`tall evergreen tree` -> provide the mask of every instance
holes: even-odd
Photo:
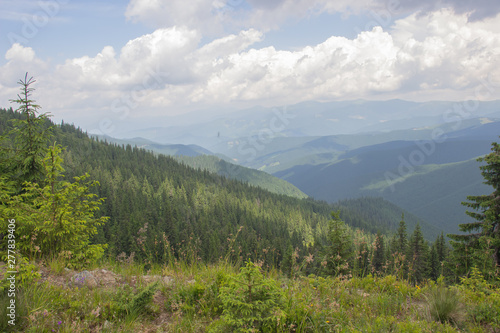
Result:
[[[329,246],[327,247],[326,254],[327,270],[328,274],[336,276],[349,273],[352,267],[353,247],[353,243],[348,228],[340,218],[340,211],[330,213],[332,218],[329,222]]]
[[[13,129],[6,136],[11,138],[12,145],[2,146],[2,154],[3,158],[0,162],[0,171],[11,174],[11,178],[17,186],[18,192],[25,181],[32,182],[38,182],[43,176],[44,169],[42,163],[44,157],[47,151],[47,147],[51,134],[51,128],[48,121],[48,114],[39,114],[40,107],[31,97],[34,90],[32,86],[36,81],[26,73],[24,80],[19,81],[21,93],[17,95],[17,99],[10,100],[11,103],[15,103],[19,105],[16,111],[20,113],[21,118],[13,118]]]
[[[494,141],[491,148],[492,153],[477,159],[480,162],[485,162],[485,165],[480,166],[482,176],[485,180],[484,183],[493,187],[494,191],[490,195],[468,196],[466,201],[461,204],[473,210],[465,212],[476,221],[468,223],[459,224],[460,231],[467,234],[455,234],[447,235],[452,239],[451,243],[454,249],[456,256],[462,257],[466,256],[470,261],[467,267],[463,267],[462,273],[466,273],[471,268],[470,264],[476,265],[482,269],[484,273],[488,273],[496,268],[500,268],[500,145]]]
[[[372,264],[375,271],[381,273],[384,265],[385,263],[385,246],[383,236],[382,236],[379,231],[376,236],[373,251],[373,257]]]
[[[420,226],[418,223],[410,239],[408,248],[409,274],[410,279],[414,282],[418,282],[423,280],[427,277],[428,273],[428,247],[423,237]]]
[[[428,260],[429,264],[429,272],[430,278],[436,281],[440,274],[440,264],[438,258],[438,253],[436,245],[438,243],[434,243],[432,247],[431,248]]]
[[[406,253],[408,240],[407,242],[407,231],[406,224],[404,218],[404,213],[402,213],[401,221],[397,230],[398,247],[398,251],[403,254]]]

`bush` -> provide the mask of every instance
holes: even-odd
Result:
[[[248,261],[245,267],[242,267],[239,274],[235,277],[229,279],[226,285],[222,287],[220,295],[223,305],[223,320],[237,332],[276,331],[277,326],[284,316],[282,308],[283,306],[283,294],[280,288],[274,280],[264,277],[259,267],[252,262]]]
[[[430,288],[425,296],[427,301],[428,313],[433,320],[443,323],[448,322],[453,324],[457,324],[462,314],[460,299],[459,295],[456,289],[447,288],[444,284],[440,283],[439,284]]]

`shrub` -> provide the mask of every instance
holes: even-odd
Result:
[[[282,309],[283,303],[283,294],[280,288],[274,280],[264,277],[259,267],[252,262],[248,261],[245,267],[242,267],[239,274],[235,277],[229,278],[227,284],[221,288],[220,298],[223,304],[223,320],[237,332],[274,331],[280,320],[284,317]]]
[[[462,313],[460,299],[459,295],[456,289],[447,288],[442,282],[437,285],[430,288],[429,289],[425,296],[427,301],[428,313],[433,320],[444,323],[448,322],[453,324],[457,324],[460,318]]]

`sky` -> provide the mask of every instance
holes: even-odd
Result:
[[[172,119],[199,120],[216,113],[233,112],[258,105],[270,107],[288,105],[305,101],[368,100],[401,99],[415,101],[449,100],[500,100],[500,3],[496,0],[253,0],[145,0],[116,1],[50,0],[0,0],[0,107],[16,107],[8,102],[20,92],[18,82],[27,72],[37,80],[33,97],[45,112],[50,112],[56,121],[63,119],[92,132],[112,135],[114,130],[128,126],[166,125]]]

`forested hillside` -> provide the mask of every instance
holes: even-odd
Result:
[[[31,99],[33,78],[21,80],[23,95],[13,102],[21,104],[17,111],[0,109],[0,219],[7,222],[0,225],[0,257],[9,264],[0,266],[0,316],[14,318],[7,324],[0,321],[0,329],[55,331],[61,329],[79,332],[98,330],[136,331],[145,324],[153,329],[161,324],[150,322],[156,316],[176,317],[175,331],[191,330],[193,325],[211,332],[301,332],[369,330],[376,326],[380,332],[418,327],[449,332],[456,326],[470,327],[479,332],[485,327],[500,327],[497,286],[500,261],[498,241],[498,195],[469,196],[466,206],[480,212],[467,212],[477,222],[460,225],[460,230],[469,234],[451,235],[453,251],[447,246],[443,232],[431,243],[424,238],[423,226],[428,237],[437,232],[409,214],[406,224],[404,211],[380,198],[363,198],[331,204],[281,195],[204,170],[195,169],[171,158],[128,145],[122,146],[96,140],[71,124],[54,125]],[[498,171],[500,146],[494,142],[492,152],[482,159],[481,175],[499,193]],[[426,316],[414,311],[413,298],[425,304]],[[17,300],[20,313],[19,326],[15,327],[16,309],[10,310]],[[461,312],[461,301],[472,309],[466,316]],[[447,288],[445,282],[463,284],[457,289]],[[122,271],[118,274],[102,269],[98,265]],[[467,294],[467,299],[459,299],[459,291]],[[388,322],[373,321],[381,315]],[[82,269],[99,267],[90,272]]]
[[[101,136],[91,135],[109,143],[115,143],[121,146],[131,145],[132,147],[136,146],[155,153],[172,156],[175,159],[195,169],[207,170],[207,171],[224,176],[228,178],[242,181],[252,185],[260,187],[274,193],[287,195],[299,198],[305,198],[308,196],[291,184],[281,179],[261,171],[241,166],[230,162],[228,158],[215,156],[209,151],[199,146],[193,145],[171,144],[158,144],[142,138],[120,139],[105,136]]]
[[[158,155],[130,145],[122,146],[91,138],[72,125],[63,123],[54,127],[52,140],[66,147],[63,156],[66,180],[87,173],[101,184],[93,189],[98,196],[105,199],[98,216],[109,216],[109,221],[100,228],[93,241],[108,244],[107,254],[115,257],[123,253],[129,257],[133,252],[136,258],[158,262],[168,260],[167,256],[180,257],[196,247],[196,253],[189,254],[204,261],[215,261],[231,252],[235,258],[239,256],[253,259],[262,258],[271,263],[279,264],[290,249],[296,249],[302,254],[318,251],[314,247],[326,243],[331,210],[339,210],[350,226],[372,233],[380,232],[389,235],[394,232],[403,211],[378,200],[379,212],[384,208],[392,214],[375,213],[375,205],[366,203],[355,206],[351,203],[332,205],[319,201],[299,199],[283,195],[278,195],[259,188],[206,171],[199,171],[183,164],[168,156]],[[9,119],[22,117],[19,113],[9,110],[2,110],[0,127],[4,133],[9,126]],[[426,239],[434,240],[439,231],[428,226],[421,220]],[[412,231],[417,221],[410,216],[409,226]]]
[[[95,189],[98,196],[105,199],[99,214],[109,217],[109,222],[102,226],[95,238],[96,242],[109,244],[108,254],[114,256],[124,253],[128,256],[132,253],[143,260],[164,261],[170,250],[174,256],[180,256],[196,246],[195,260],[214,261],[225,255],[232,249],[237,249],[234,255],[255,258],[262,255],[262,250],[266,249],[268,262],[280,262],[287,247],[303,249],[313,244],[315,238],[320,240],[326,238],[327,224],[331,207],[325,204],[278,195],[207,171],[198,171],[164,155],[156,155],[143,149],[128,146],[122,147],[93,139],[72,125],[62,124],[54,128],[54,141],[67,148],[63,155],[66,180],[88,172],[91,179],[96,180],[101,184]],[[6,128],[9,118],[20,117],[19,113],[2,110],[2,128]],[[235,241],[228,242],[228,237],[235,237]]]

